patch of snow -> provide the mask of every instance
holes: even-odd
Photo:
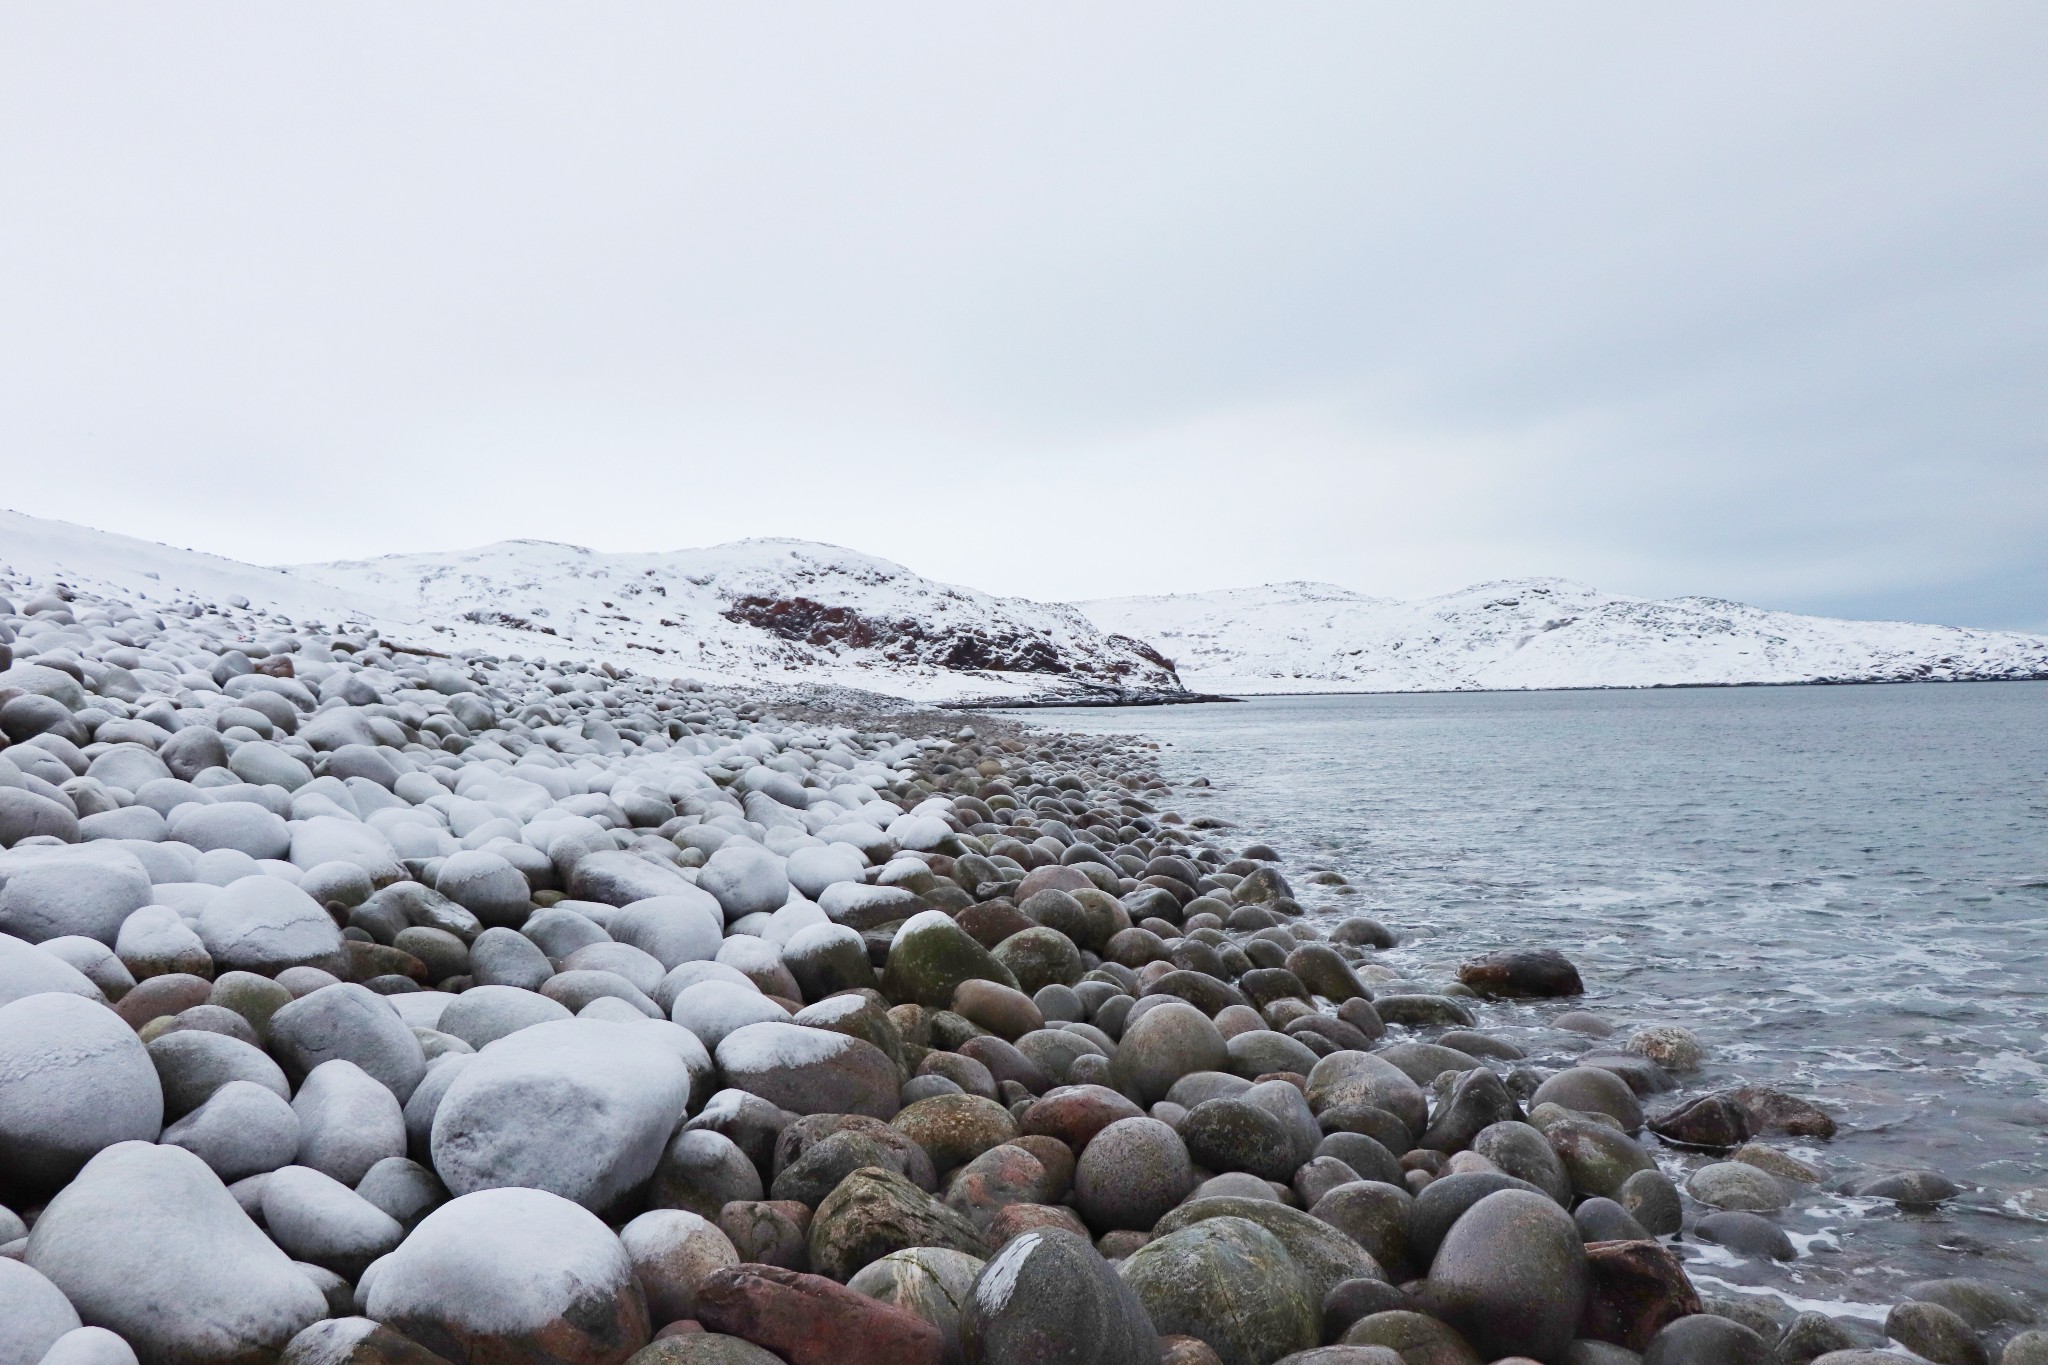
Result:
[[[1390,692],[1870,681],[1928,681],[2048,677],[2048,637],[1894,622],[1845,621],[1761,609],[1712,597],[1642,600],[1553,577],[1484,583],[1439,597],[1408,601],[1368,596],[1326,583],[1292,582],[1213,592],[1102,599],[1077,604],[1100,628],[1146,639],[1172,660],[1191,689],[1236,695],[1357,691]]]

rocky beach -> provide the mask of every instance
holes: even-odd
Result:
[[[1956,1253],[1952,1273],[1911,1284],[1879,1321],[1780,1296],[1705,1292],[1688,1265],[1799,1261],[1783,1215],[1820,1199],[1857,1198],[1923,1217],[1964,1193],[1942,1170],[1833,1160],[1838,1115],[1791,1089],[1726,1081],[1695,1034],[1672,1019],[1604,1009],[1573,958],[1542,941],[1419,968],[1397,950],[1411,926],[1347,910],[1354,888],[1339,869],[1300,865],[1195,803],[1152,743],[897,703],[843,689],[722,689],[580,660],[456,648],[223,602],[165,604],[24,579],[0,600],[0,1365],[941,1365],[1481,1365],[1880,1365],[2044,1365],[2034,1302]]]

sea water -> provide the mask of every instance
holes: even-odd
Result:
[[[1163,709],[1037,712],[1033,724],[1156,739],[1181,813],[1231,821],[1221,839],[1271,843],[1313,916],[1375,915],[1404,939],[1381,960],[1417,980],[1450,981],[1460,959],[1509,944],[1557,947],[1580,966],[1590,1007],[1621,1027],[1677,1022],[1699,1034],[1711,1059],[1704,1074],[1682,1078],[1687,1096],[1738,1081],[1768,1083],[1822,1103],[1841,1124],[1833,1141],[1771,1139],[1830,1173],[1779,1217],[1801,1254],[1782,1267],[1688,1241],[1689,1271],[1707,1292],[1761,1294],[1877,1319],[1911,1280],[1962,1274],[1994,1279],[2048,1303],[2048,683],[1294,697]],[[1962,1197],[1929,1214],[1832,1192],[1857,1178],[1910,1167],[1937,1169],[1966,1187]],[[1537,1066],[1562,1066],[1584,1041],[1544,1025],[1563,1005],[1487,1006],[1485,1024],[1506,1024]],[[1676,1180],[1707,1159],[1644,1137]],[[1308,884],[1315,867],[1342,873],[1353,893]]]

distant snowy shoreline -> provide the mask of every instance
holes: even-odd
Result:
[[[1047,604],[940,583],[884,559],[809,541],[771,539],[655,554],[611,554],[541,541],[507,541],[473,550],[272,568],[0,510],[0,576],[74,586],[176,611],[248,610],[295,622],[353,623],[420,649],[568,658],[720,686],[839,688],[946,708],[1188,704],[1205,698],[2048,679],[2048,637],[1894,622],[1845,621],[1764,610],[1715,598],[1637,599],[1554,578],[1490,582],[1420,602],[1376,598],[1328,584],[1294,582],[1202,593]]]

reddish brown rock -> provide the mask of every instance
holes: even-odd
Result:
[[[996,1216],[1011,1205],[1046,1203],[1050,1182],[1043,1164],[1022,1147],[1006,1144],[988,1150],[960,1169],[949,1185],[945,1199],[947,1206],[961,1213],[985,1234]]]
[[[763,1264],[805,1272],[809,1269],[808,1239],[812,1210],[798,1201],[777,1200],[773,1201],[732,1201],[723,1206],[717,1225],[733,1245],[742,1262]]]
[[[925,1149],[934,1171],[941,1174],[972,1161],[983,1153],[1017,1136],[1017,1123],[1007,1108],[995,1101],[967,1094],[937,1096],[913,1103],[896,1116],[890,1125]]]
[[[1484,998],[1550,998],[1583,994],[1583,984],[1575,966],[1556,950],[1519,948],[1499,951],[1466,962],[1459,967],[1459,980]]]
[[[297,1334],[283,1350],[277,1365],[449,1365],[443,1358],[390,1329],[359,1316],[318,1321]]]
[[[1065,1143],[1077,1156],[1102,1129],[1119,1120],[1143,1116],[1143,1112],[1132,1100],[1115,1090],[1100,1085],[1079,1085],[1060,1088],[1033,1102],[1025,1112],[1018,1126],[1023,1134],[1055,1137]]]
[[[1681,1260],[1669,1247],[1655,1241],[1609,1241],[1587,1244],[1586,1251],[1590,1281],[1579,1327],[1579,1336],[1607,1342],[1641,1353],[1658,1331],[1671,1322],[1702,1311],[1701,1299],[1685,1274]]]
[[[1076,1159],[1072,1149],[1059,1139],[1044,1135],[1024,1135],[1011,1139],[1009,1144],[1023,1149],[1038,1159],[1046,1174],[1045,1181],[1046,1203],[1063,1199],[1070,1190],[1076,1166]]]
[[[1219,1357],[1208,1344],[1195,1337],[1180,1335],[1165,1335],[1160,1338],[1161,1352],[1159,1365],[1221,1365]]]
[[[879,1302],[828,1279],[771,1266],[747,1264],[713,1273],[698,1290],[698,1320],[709,1330],[739,1337],[776,1353],[793,1365],[941,1365],[945,1342],[940,1330],[911,1313]]]
[[[1074,1210],[1064,1205],[1052,1204],[1015,1203],[1002,1208],[988,1222],[985,1236],[991,1247],[999,1248],[1024,1232],[1053,1229],[1071,1232],[1085,1240],[1090,1236],[1089,1230]]]
[[[966,932],[984,947],[992,949],[1009,937],[1034,927],[1034,922],[1008,901],[997,900],[976,905],[962,911],[956,921]]]
[[[211,982],[202,977],[186,973],[168,973],[144,980],[128,991],[114,1007],[115,1013],[137,1031],[156,1017],[176,1015],[187,1009],[209,1002],[213,987]]]
[[[1830,1116],[1810,1102],[1770,1087],[1746,1086],[1718,1093],[1741,1107],[1748,1116],[1751,1133],[1757,1134],[1778,1134],[1828,1139],[1835,1135],[1836,1123]]]

